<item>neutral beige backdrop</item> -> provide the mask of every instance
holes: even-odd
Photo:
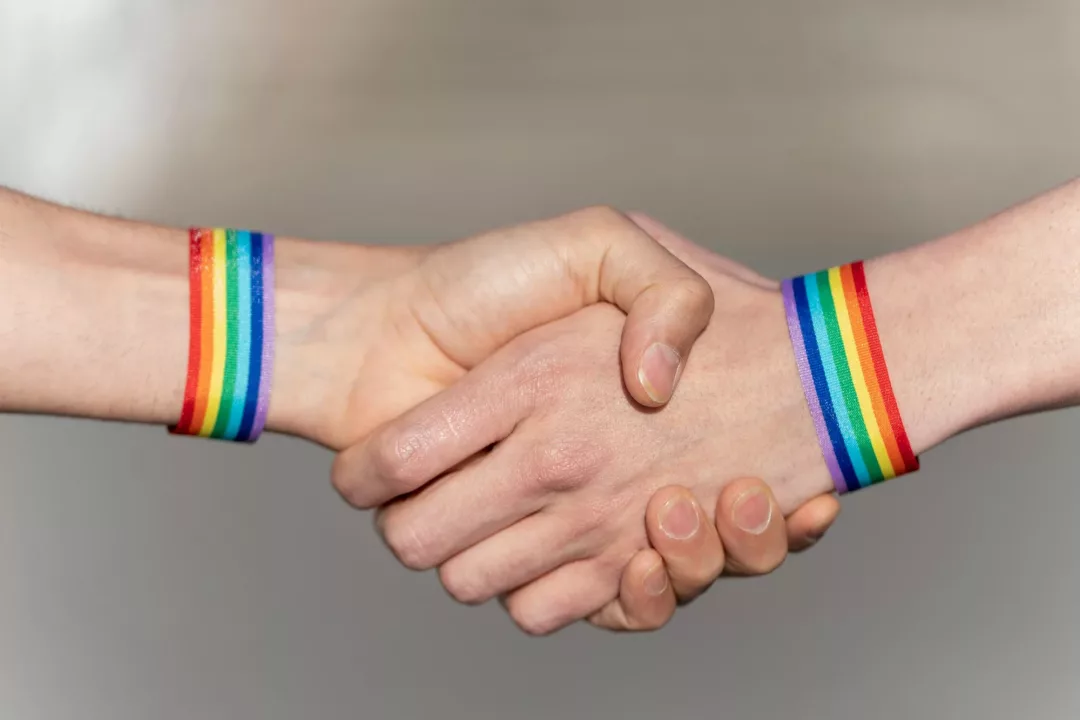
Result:
[[[165,222],[269,227],[283,233],[374,243],[436,241],[598,202],[651,212],[703,243],[778,277],[897,248],[953,230],[1071,176],[1080,166],[1080,4],[1073,0],[747,0],[722,2],[599,0],[1,0],[0,5],[0,182],[81,206]],[[16,720],[140,720],[685,718],[887,720],[918,718],[1076,718],[1080,712],[1078,637],[1077,413],[1064,412],[980,430],[927,454],[923,472],[845,501],[845,515],[819,548],[763,580],[723,582],[656,636],[613,637],[580,627],[540,641],[519,635],[497,608],[464,609],[444,596],[433,577],[399,569],[375,539],[368,518],[347,509],[327,486],[328,454],[291,439],[268,438],[255,450],[171,440],[161,429],[27,418],[0,419],[0,718]]]

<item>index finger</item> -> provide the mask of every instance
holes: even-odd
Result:
[[[371,508],[418,489],[440,475],[508,436],[531,409],[537,391],[535,384],[526,380],[527,372],[512,364],[493,360],[475,369],[451,387],[432,397],[375,431],[363,441],[339,453],[334,462],[331,473],[332,484],[349,503],[358,508]]]

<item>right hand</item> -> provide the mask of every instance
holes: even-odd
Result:
[[[334,470],[335,487],[356,507],[374,507],[398,498],[379,510],[379,528],[390,547],[405,565],[416,570],[438,567],[444,584],[455,598],[472,604],[503,595],[512,618],[529,633],[544,634],[594,614],[620,595],[620,579],[628,561],[650,546],[644,520],[651,495],[667,485],[685,484],[710,512],[731,478],[747,474],[766,478],[775,492],[778,507],[788,513],[833,487],[806,406],[792,352],[778,283],[736,276],[727,262],[690,245],[703,259],[689,261],[711,281],[718,299],[718,313],[694,350],[678,396],[663,410],[652,414],[629,402],[617,378],[620,314],[608,307],[590,308],[517,338],[446,391],[405,413],[338,457]]]
[[[352,445],[374,429],[454,383],[477,364],[522,333],[570,315],[589,305],[605,302],[619,307],[626,315],[621,334],[620,362],[625,390],[643,407],[660,407],[670,399],[692,347],[713,314],[711,286],[622,213],[599,206],[438,246],[373,250],[325,243],[305,245],[305,256],[295,261],[285,290],[279,287],[279,344],[271,429],[307,437],[336,450]]]

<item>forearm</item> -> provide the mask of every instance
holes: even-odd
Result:
[[[181,410],[187,366],[189,321],[188,234],[181,230],[103,217],[52,205],[0,188],[0,348],[0,411],[38,413],[164,424],[175,423]],[[276,250],[277,343],[267,428],[295,432],[310,422],[322,398],[322,373],[312,349],[320,324],[340,304],[401,263],[403,259],[386,250],[278,238]]]
[[[165,423],[176,419],[183,391],[187,350],[187,273],[185,232],[103,218],[54,206],[15,193],[0,191],[0,342],[4,350],[0,364],[0,410]]]
[[[1076,404],[1080,399],[1080,180],[1064,186],[951,236],[867,263],[867,275],[884,351],[915,452],[920,452],[960,432],[982,424],[1030,412]]]

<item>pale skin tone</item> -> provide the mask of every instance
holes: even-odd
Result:
[[[671,236],[665,243],[704,276],[715,291],[717,312],[680,367],[679,391],[668,407],[651,412],[630,401],[644,385],[626,358],[625,318],[609,306],[570,309],[509,333],[488,322],[444,322],[446,302],[486,287],[471,277],[462,294],[432,295],[430,283],[415,283],[431,251],[346,251],[345,247],[282,243],[280,344],[270,427],[345,449],[335,469],[335,486],[360,507],[390,503],[379,517],[390,548],[410,567],[437,567],[450,592],[469,603],[500,596],[519,625],[533,633],[548,633],[582,617],[618,625],[624,578],[647,580],[654,565],[638,562],[663,518],[645,524],[653,494],[670,485],[685,486],[724,533],[726,490],[739,475],[765,478],[773,492],[767,506],[785,513],[832,488],[801,396],[776,285],[735,271],[722,261]],[[1074,182],[954,235],[867,263],[867,276],[893,384],[916,453],[971,427],[1029,412],[1076,404],[1080,391],[1080,317],[1079,248],[1080,184]],[[4,409],[165,423],[175,420],[184,370],[186,285],[175,231],[127,227],[141,242],[113,244],[123,227],[89,229],[90,221],[8,209],[5,215],[0,287],[16,289],[0,310],[8,354],[0,388]],[[589,279],[578,306],[605,297],[600,273],[566,273],[564,269],[543,285],[559,287],[558,298],[572,297],[581,277]],[[488,334],[490,356],[472,368],[442,333]],[[435,278],[450,263],[440,257]],[[460,272],[478,267],[473,256]]]
[[[668,484],[684,485],[710,514],[734,476],[747,475],[766,479],[783,514],[832,488],[808,414],[793,359],[777,283],[738,273],[655,223],[641,222],[711,283],[717,311],[687,362],[677,396],[660,412],[647,412],[629,402],[616,377],[620,315],[607,306],[592,307],[515,339],[449,389],[388,424],[342,454],[335,467],[335,486],[358,507],[385,506],[378,523],[390,548],[409,568],[437,568],[449,592],[463,602],[476,603],[500,596],[516,622],[530,633],[545,634],[583,617],[612,617],[627,564],[650,545],[650,532],[640,520],[656,490]],[[896,395],[914,451],[918,454],[969,428],[1026,413],[1076,404],[1080,394],[1080,215],[1080,182],[1071,183],[953,235],[867,262],[867,278]]]
[[[380,506],[396,495],[417,492],[381,511],[379,525],[390,547],[404,564],[415,569],[438,568],[444,585],[461,602],[480,603],[503,595],[510,614],[525,631],[541,635],[600,612],[618,596],[623,568],[650,542],[642,519],[651,494],[674,483],[689,487],[710,516],[722,490],[735,473],[769,478],[780,512],[787,513],[831,487],[808,415],[790,349],[782,308],[776,291],[698,266],[717,293],[717,313],[691,355],[677,395],[662,412],[649,413],[628,402],[617,376],[620,314],[602,305],[532,331],[506,346],[453,387],[402,416],[340,456],[335,469],[335,485],[351,503],[361,507]],[[496,442],[495,450],[469,461]]]
[[[469,369],[527,330],[572,314],[583,306],[606,301],[620,306],[616,346],[622,349],[611,377],[638,409],[661,406],[672,396],[693,344],[710,318],[713,298],[708,285],[627,217],[603,207],[441,246],[397,249],[279,239],[277,254],[277,352],[268,430],[296,434],[337,450],[362,443],[372,431],[463,378]],[[0,411],[49,414],[164,424],[175,422],[181,405],[187,350],[187,237],[184,231],[94,216],[0,190],[0,337],[7,349],[0,374]],[[763,482],[746,480],[766,502],[767,528],[740,529],[733,509],[716,515],[716,526],[685,490],[673,488],[658,494],[648,520],[656,535],[655,550],[645,548],[627,564],[621,600],[594,621],[613,629],[652,629],[666,622],[678,601],[692,599],[726,567],[733,571],[766,572],[780,563],[788,547],[801,548],[823,533],[834,516],[828,496],[809,504],[786,525]],[[659,516],[670,514],[673,495],[692,501],[696,532],[670,537],[661,530]],[[725,562],[721,538],[730,546]]]

